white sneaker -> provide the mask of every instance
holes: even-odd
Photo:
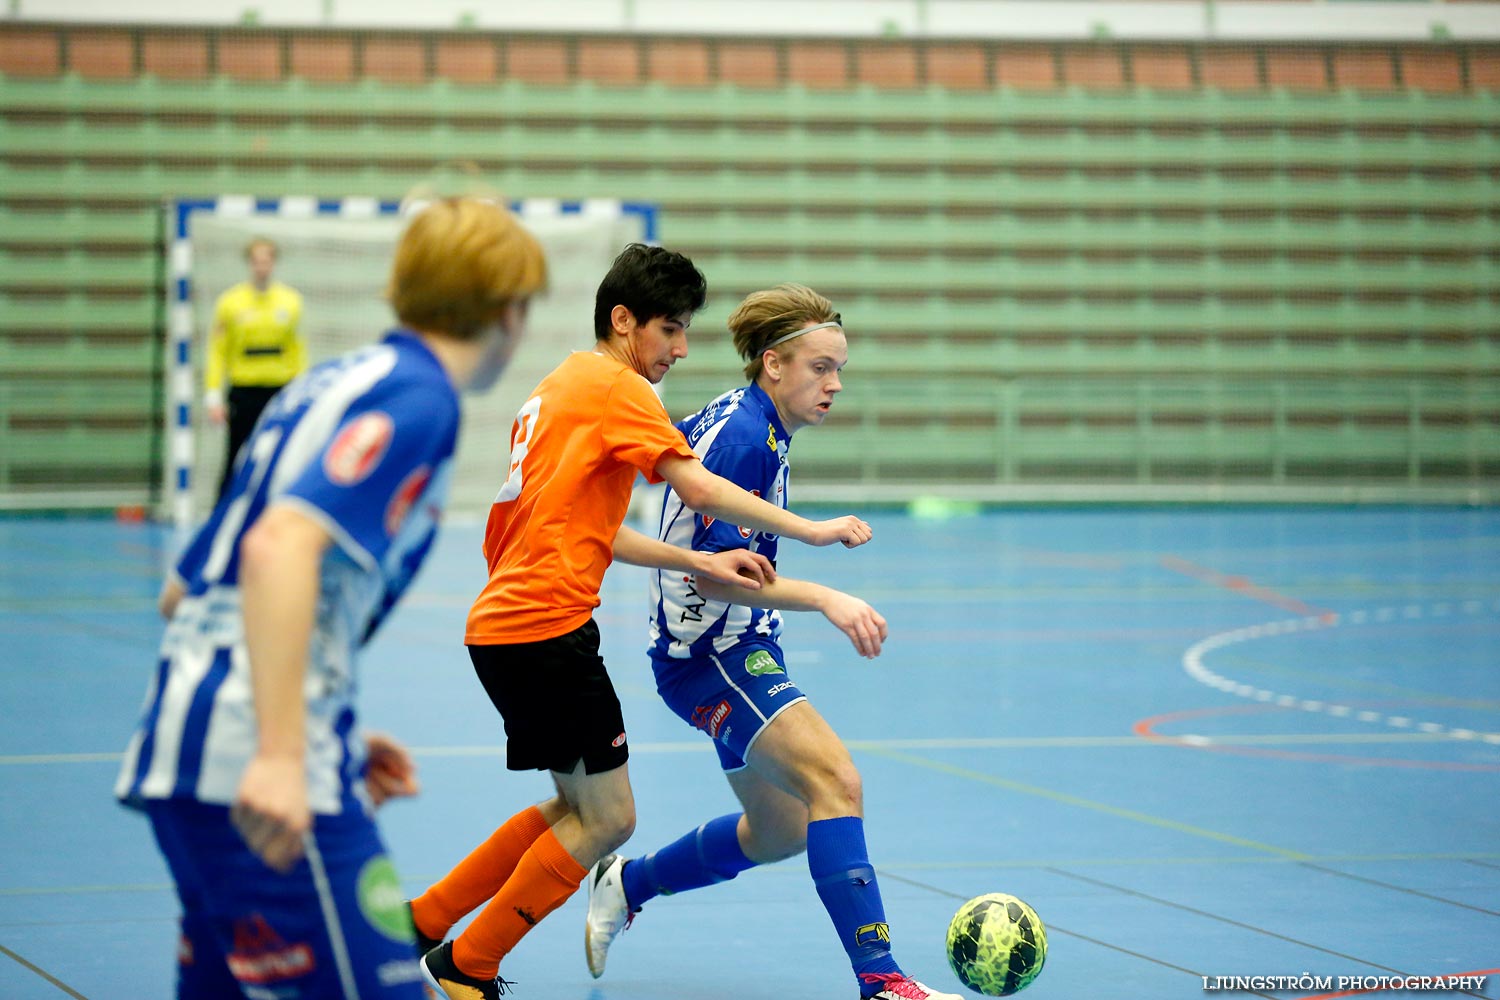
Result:
[[[880,991],[867,996],[866,1000],[966,1000],[962,996],[934,990],[908,976],[896,974],[860,974],[859,978],[868,984],[881,984]]]
[[[612,853],[595,864],[589,876],[589,901],[586,924],[586,957],[589,970],[595,979],[603,975],[609,948],[617,935],[631,923],[635,914],[629,910],[622,883],[622,872],[626,859]]]

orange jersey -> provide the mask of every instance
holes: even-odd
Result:
[[[483,544],[490,578],[468,614],[465,642],[477,645],[501,645],[538,641],[562,635],[584,624],[598,605],[603,577],[612,560],[612,542],[625,517],[637,471],[654,484],[663,481],[654,469],[664,454],[689,459],[696,457],[668,416],[650,383],[633,369],[606,355],[577,351],[543,379],[520,410],[513,428],[509,473],[491,508]]]

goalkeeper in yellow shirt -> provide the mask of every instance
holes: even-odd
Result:
[[[276,392],[309,366],[306,345],[300,331],[303,306],[301,295],[291,287],[271,279],[279,255],[275,242],[260,237],[251,240],[244,250],[250,278],[226,290],[216,302],[205,370],[205,411],[212,426],[228,425],[227,453],[217,495],[222,497],[230,482],[239,448],[250,436],[263,409]]]

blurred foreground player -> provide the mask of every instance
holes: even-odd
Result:
[[[411,759],[396,742],[360,733],[354,704],[356,655],[406,590],[432,544],[447,494],[460,416],[459,392],[490,387],[523,334],[529,299],[544,286],[546,264],[540,245],[505,208],[482,198],[437,199],[413,216],[396,249],[388,296],[401,325],[378,343],[315,367],[275,396],[246,446],[227,495],[193,539],[162,592],[161,606],[168,623],[141,720],[128,748],[115,793],[124,803],[144,810],[175,881],[182,910],[178,998],[275,997],[285,1000],[418,1000],[423,994],[414,938],[396,876],[373,820],[373,809],[389,797],[416,793]]]

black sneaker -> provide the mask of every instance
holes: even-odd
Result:
[[[407,900],[406,906],[416,940],[417,953],[419,958],[423,957],[429,952],[438,947],[443,943],[442,939],[436,939],[426,936],[416,924],[411,902]]]
[[[421,962],[423,976],[428,985],[441,997],[447,1000],[499,1000],[500,996],[512,992],[515,984],[498,977],[488,981],[471,977],[458,970],[452,959],[452,941],[446,941],[425,954]]]

